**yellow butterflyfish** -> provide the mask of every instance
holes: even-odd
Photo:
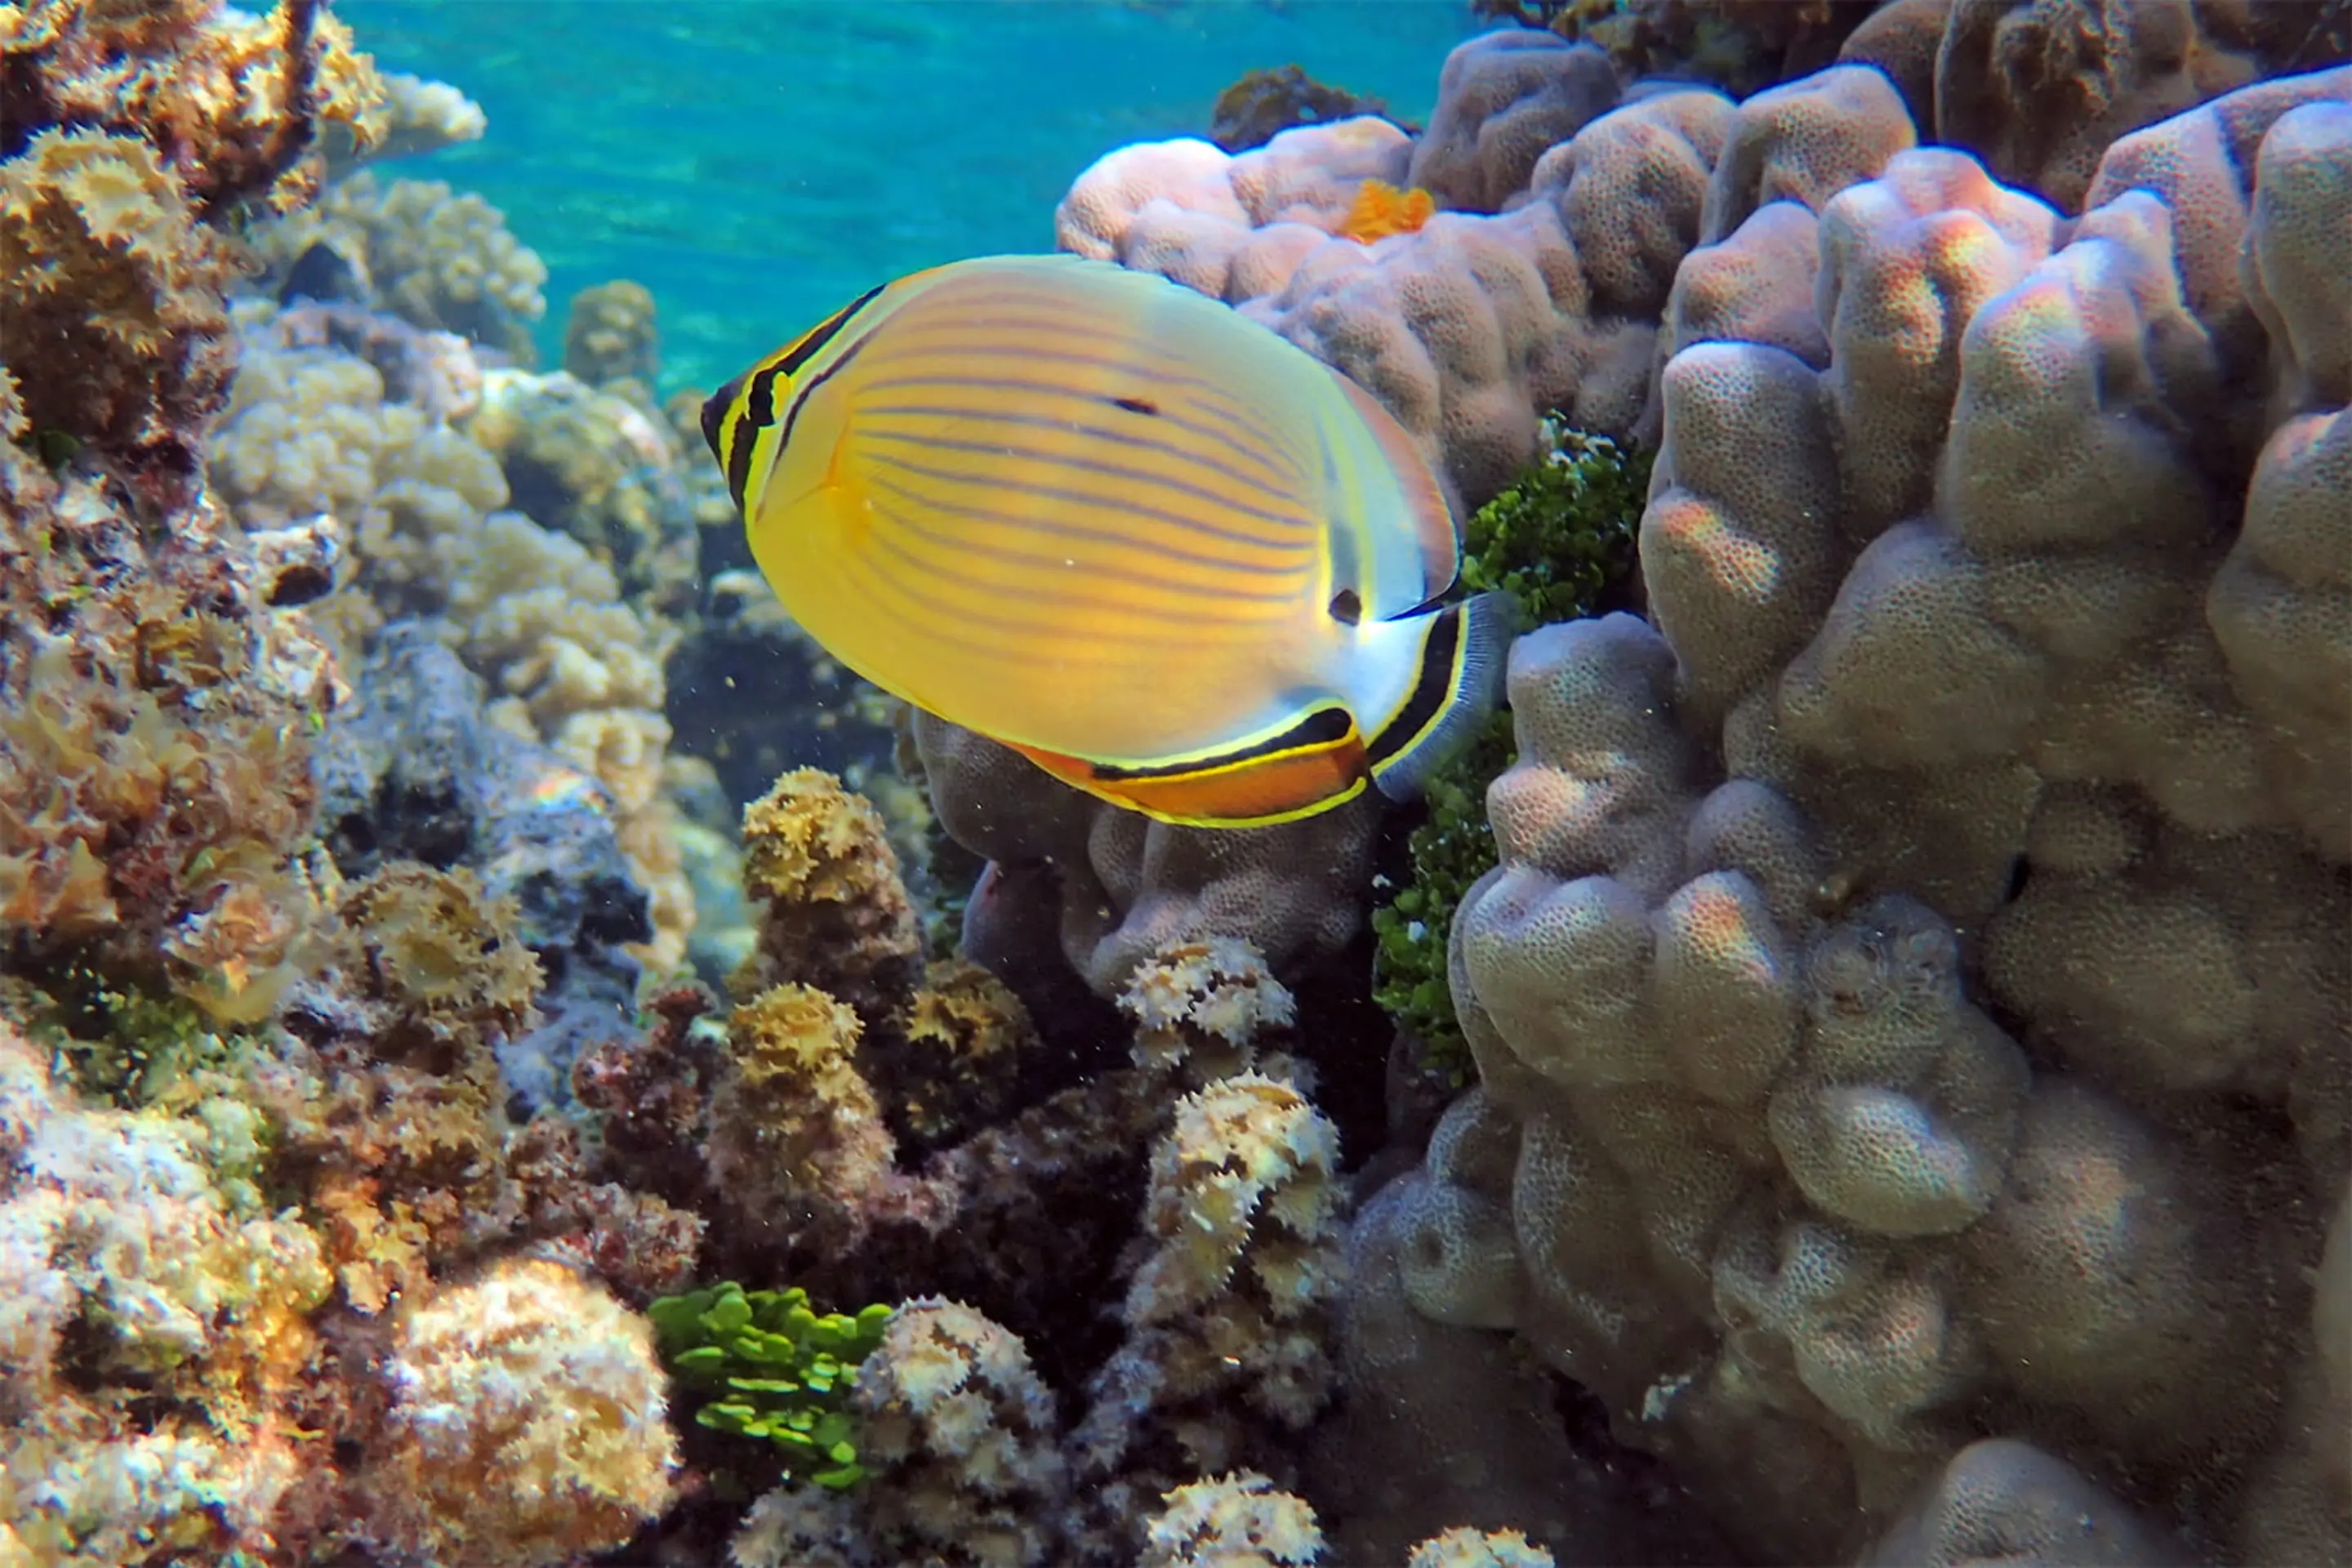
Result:
[[[1402,799],[1492,706],[1511,628],[1506,600],[1492,595],[1441,605],[1457,573],[1461,532],[1443,489],[1405,430],[1357,384],[1280,336],[1191,289],[1149,274],[1064,255],[975,258],[914,274],[861,296],[719,391],[703,407],[702,427],[744,518],[751,553],[789,614],[839,661],[914,706],[1008,744],[1076,788],[1167,822],[1238,827],[1303,818],[1376,788]]]

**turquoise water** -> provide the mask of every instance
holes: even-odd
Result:
[[[1477,28],[1465,0],[1200,0],[1149,5],[1115,0],[958,0],[918,5],[864,0],[345,0],[336,8],[382,65],[459,85],[488,112],[487,139],[386,171],[437,178],[486,195],[551,268],[541,353],[559,361],[564,305],[579,288],[619,276],[646,283],[660,300],[666,387],[711,385],[875,282],[965,255],[1051,248],[1053,207],[1073,177],[1103,151],[1133,140],[1205,132],[1215,94],[1247,69],[1293,63],[1415,120],[1427,115],[1444,51]]]

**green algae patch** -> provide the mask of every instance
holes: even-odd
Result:
[[[730,1281],[684,1294],[656,1299],[648,1305],[661,1359],[683,1386],[708,1394],[694,1417],[705,1428],[772,1445],[791,1475],[835,1490],[852,1487],[866,1474],[858,1460],[856,1420],[845,1405],[853,1371],[879,1342],[892,1308],[873,1304],[854,1314],[817,1313],[803,1289],[746,1291]]]
[[[1503,591],[1515,601],[1523,628],[1593,615],[1631,581],[1636,564],[1636,539],[1650,479],[1653,454],[1567,427],[1555,417],[1544,425],[1544,454],[1469,520],[1456,594]],[[1374,998],[1394,1021],[1422,1042],[1427,1066],[1458,1088],[1475,1072],[1448,990],[1446,948],[1454,912],[1469,889],[1497,859],[1486,810],[1486,786],[1517,758],[1510,715],[1498,710],[1482,732],[1433,773],[1423,791],[1428,815],[1408,837],[1409,874],[1390,902],[1373,910]]]

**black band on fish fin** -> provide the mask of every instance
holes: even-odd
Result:
[[[1346,708],[1328,707],[1315,710],[1298,723],[1274,737],[1232,751],[1137,767],[1098,763],[1093,765],[1094,777],[1106,782],[1180,777],[1226,769],[1283,753],[1334,746],[1345,742],[1354,727],[1354,720]]]

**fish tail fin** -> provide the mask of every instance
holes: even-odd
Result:
[[[1508,595],[1489,592],[1444,608],[1430,617],[1417,676],[1406,700],[1367,746],[1374,784],[1386,797],[1402,802],[1416,797],[1431,773],[1482,727],[1501,700],[1508,645],[1518,630],[1517,604]]]

